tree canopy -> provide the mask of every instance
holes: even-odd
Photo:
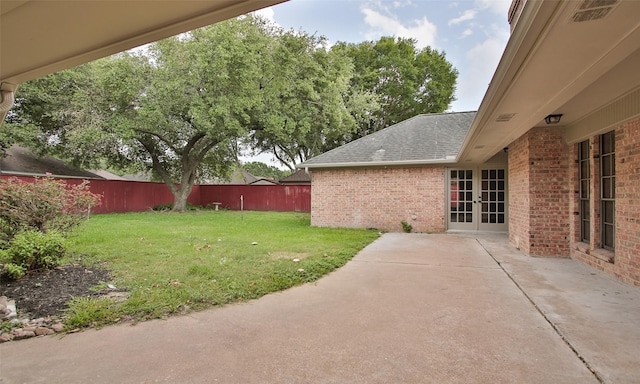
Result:
[[[412,39],[383,37],[376,42],[370,41],[354,44],[340,42],[334,46],[332,50],[342,52],[352,59],[354,67],[354,75],[351,79],[350,85],[352,89],[368,91],[378,96],[380,109],[374,112],[374,117],[360,122],[357,138],[412,117],[418,114],[445,112],[454,100],[458,71],[446,60],[445,53],[428,47],[421,49],[416,48],[416,41]]]
[[[284,165],[293,170],[295,165],[321,153],[348,142],[357,129],[357,124],[354,115],[358,113],[373,113],[377,107],[377,103],[359,104],[354,100],[365,97],[349,89],[349,82],[353,75],[353,66],[349,58],[337,52],[327,49],[324,38],[295,31],[281,31],[276,38],[272,53],[273,57],[261,84],[263,99],[260,111],[254,115],[253,123],[256,129],[250,131],[249,144],[258,150],[271,153]]]
[[[253,161],[242,164],[242,168],[251,174],[257,176],[271,178],[275,180],[279,180],[291,174],[291,172],[289,171],[282,170],[274,166],[269,165],[262,162]]]
[[[112,164],[138,163],[153,171],[154,175],[164,181],[175,197],[174,210],[184,210],[187,198],[197,178],[212,175],[224,175],[236,161],[236,142],[247,133],[252,113],[261,101],[260,82],[263,75],[263,55],[269,37],[265,23],[250,17],[231,20],[154,43],[149,48],[149,54],[136,54],[125,53],[40,79],[20,90],[16,109],[9,128],[38,127],[39,147],[71,157],[79,166],[106,159]],[[47,101],[63,91],[50,93],[60,83],[68,79],[70,84],[64,96],[69,102],[52,103]]]
[[[185,210],[187,198],[196,180],[223,178],[238,164],[239,147],[250,146],[255,153],[269,152],[292,171],[298,163],[355,139],[420,113],[441,112],[448,108],[453,98],[457,71],[446,61],[444,53],[428,48],[417,50],[413,40],[388,38],[357,44],[340,43],[330,48],[323,37],[277,27],[258,17],[246,16],[219,23],[151,44],[143,53],[126,52],[23,84],[17,93],[16,106],[8,116],[8,123],[0,134],[0,145],[6,148],[16,141],[40,152],[57,155],[83,167],[107,166],[130,171],[151,170],[154,176],[165,183],[174,195],[174,210]]]

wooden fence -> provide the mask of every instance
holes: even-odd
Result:
[[[311,185],[195,185],[188,199],[188,203],[197,206],[213,206],[213,203],[219,203],[221,208],[235,210],[280,211],[310,212],[311,190]],[[173,196],[164,183],[96,179],[89,179],[89,190],[93,193],[101,195],[101,204],[93,209],[93,213],[115,213],[147,211],[158,205],[174,202]],[[33,181],[33,176],[16,176],[1,174],[0,179],[4,180],[15,177],[24,181]],[[81,183],[83,179],[54,177],[70,184],[76,185]]]

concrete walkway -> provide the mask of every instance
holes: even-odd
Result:
[[[342,268],[317,282],[249,302],[164,320],[107,327],[62,337],[52,336],[0,344],[0,375],[2,383],[276,383],[632,383],[640,381],[640,289],[626,286],[594,270],[568,259],[541,259],[525,257],[508,245],[505,236],[385,234]]]

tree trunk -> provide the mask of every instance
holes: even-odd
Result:
[[[173,192],[174,198],[173,212],[182,212],[186,211],[187,205],[187,199],[191,192],[196,180],[196,170],[198,162],[188,158],[183,158],[182,170],[182,174],[179,187]]]
[[[193,184],[189,183],[183,184],[182,184],[173,192],[174,198],[174,202],[172,211],[177,212],[185,212],[187,207],[187,200],[193,188]]]

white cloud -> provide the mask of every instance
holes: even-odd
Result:
[[[393,1],[393,7],[396,8],[401,8],[412,5],[414,1],[410,0],[406,0],[402,1],[396,0],[397,1]]]
[[[471,110],[476,110],[479,106],[486,91],[503,52],[506,42],[506,37],[499,35],[488,39],[476,45],[467,52],[466,57],[467,64],[465,72],[461,72],[457,83],[458,87],[456,96],[457,100],[453,103],[452,110],[456,111]]]
[[[510,6],[513,0],[475,0],[475,4],[477,8],[482,9],[487,9],[497,14],[503,15],[506,18]]]
[[[473,9],[470,9],[463,12],[462,15],[456,18],[449,20],[448,25],[450,26],[459,24],[465,21],[473,20],[475,18],[477,11]]]
[[[273,23],[274,21],[274,11],[272,7],[268,7],[252,12],[256,15],[266,19],[267,20]]]
[[[368,39],[375,40],[382,36],[393,36],[407,38],[412,38],[416,40],[418,48],[423,48],[427,46],[433,46],[435,39],[437,30],[436,25],[432,23],[425,17],[421,19],[410,21],[410,26],[405,25],[397,19],[387,16],[368,8],[364,8],[361,10],[365,17],[364,22],[371,28],[366,35]]]
[[[473,30],[471,28],[467,28],[469,29],[464,30],[460,38],[463,39],[467,37],[472,35],[473,34]]]

